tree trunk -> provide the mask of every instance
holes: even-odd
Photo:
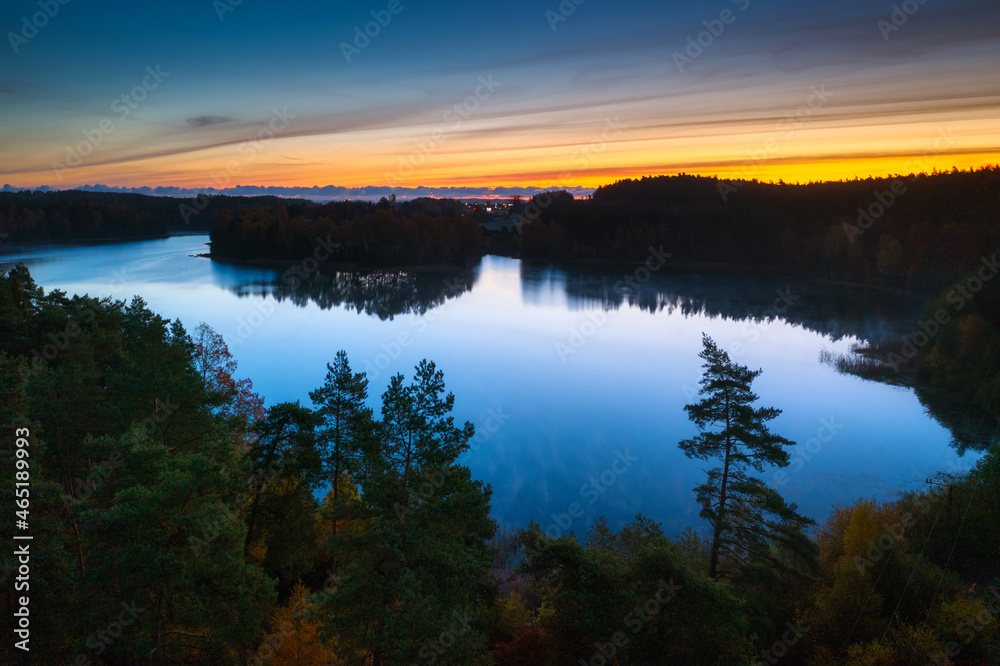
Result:
[[[333,486],[333,497],[332,504],[333,508],[332,533],[331,568],[336,569],[337,555],[336,548],[337,544],[338,524],[337,512],[339,511],[339,504],[338,500],[339,494],[340,458],[339,427],[337,438],[334,447],[334,463]]]
[[[709,577],[718,580],[718,565],[721,542],[723,523],[725,516],[725,507],[727,496],[728,475],[730,460],[730,455],[732,444],[730,432],[730,415],[729,400],[727,395],[726,402],[726,450],[723,474],[720,486],[720,500],[715,525],[711,553]]]
[[[254,498],[248,519],[248,525],[244,549],[244,558],[248,555],[255,529],[255,525],[259,508],[260,499],[262,494],[264,482],[264,478],[258,478]],[[268,452],[263,469],[262,476],[269,470],[274,457],[277,444],[274,444]]]

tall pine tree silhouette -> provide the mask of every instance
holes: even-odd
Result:
[[[679,446],[689,458],[719,460],[721,465],[708,470],[708,481],[694,489],[702,509],[701,514],[713,527],[709,576],[716,579],[720,577],[720,560],[725,559],[744,566],[761,559],[784,566],[775,550],[785,549],[808,556],[812,548],[802,529],[814,521],[797,514],[795,504],[788,505],[780,495],[757,478],[747,475],[748,467],[762,473],[766,465],[784,467],[789,464],[789,455],[785,449],[795,443],[770,431],[767,424],[782,412],[777,408],[753,406],[760,397],[751,390],[751,384],[762,372],[736,363],[709,337],[703,334],[704,373],[700,383],[701,401],[685,406],[685,411],[701,432],[693,438],[681,441]]]

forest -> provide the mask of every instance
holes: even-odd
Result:
[[[684,175],[623,180],[597,189],[591,198],[575,199],[567,192],[545,192],[525,201],[513,198],[511,211],[523,216],[520,231],[482,230],[483,213],[456,200],[426,198],[397,202],[394,196],[377,202],[347,201],[323,203],[269,197],[198,196],[192,199],[75,191],[0,192],[0,239],[9,242],[112,240],[168,235],[171,231],[211,231],[213,258],[234,261],[294,262],[312,256],[321,240],[335,264],[374,267],[468,265],[486,253],[518,256],[530,261],[589,262],[642,262],[653,248],[664,247],[674,266],[703,265],[782,270],[820,278],[934,294],[1000,248],[1000,231],[994,223],[1000,213],[1000,165],[980,169],[802,184],[769,183]]]
[[[299,260],[312,254],[319,239],[332,239],[339,247],[338,260],[369,266],[408,265],[470,262],[487,252],[524,258],[530,261],[642,263],[656,247],[671,254],[671,266],[737,267],[786,271],[812,277],[926,293],[941,289],[1000,248],[1000,231],[994,223],[1000,213],[1000,166],[987,166],[979,169],[805,184],[766,183],[684,175],[623,180],[597,189],[591,198],[579,199],[564,191],[542,193],[525,202],[515,198],[510,210],[523,216],[519,231],[481,231],[475,213],[464,212],[461,202],[445,199],[421,199],[400,203],[384,198],[379,202],[283,203],[269,209],[219,210],[212,228],[212,256],[224,259]]]
[[[282,204],[269,210],[246,210],[236,213],[224,210],[218,214],[211,229],[211,254],[214,259],[245,260],[296,261],[314,255],[319,247],[330,264],[386,267],[472,264],[482,256],[483,233],[475,218],[462,216],[460,201],[419,199],[397,205],[395,198],[383,198],[377,203],[344,201],[312,206]]]
[[[704,264],[780,269],[819,277],[885,287],[922,291],[942,288],[1000,248],[1000,165],[973,170],[804,184],[765,183],[683,175],[624,180],[597,189],[591,199],[577,200],[566,192],[537,195],[527,204],[521,236],[522,257],[535,260],[592,260],[644,262],[652,248],[664,247],[676,264]]]
[[[927,310],[901,338],[857,344],[854,353],[827,359],[838,368],[866,378],[914,387],[923,404],[947,423],[965,448],[979,448],[983,423],[991,433],[1000,416],[991,401],[1000,383],[1000,286],[995,278],[1000,270],[1000,165],[980,169],[797,185],[724,180],[694,176],[654,177],[622,181],[598,189],[590,200],[574,200],[568,193],[540,194],[527,203],[520,239],[521,256],[532,261],[604,261],[643,262],[653,249],[670,253],[673,265],[724,268],[774,269],[816,278],[911,292],[928,300]]]
[[[186,231],[207,231],[218,212],[224,209],[239,211],[248,208],[277,206],[282,200],[276,197],[200,196],[194,198],[177,198],[126,193],[111,193],[76,191],[26,191],[0,193],[0,240],[10,243],[73,242],[115,241],[166,236],[171,232]]]
[[[891,503],[857,500],[816,526],[757,476],[766,467],[786,467],[795,444],[769,428],[781,406],[761,405],[752,385],[762,371],[737,364],[708,337],[703,338],[701,391],[684,410],[700,433],[689,440],[662,442],[706,463],[704,483],[690,490],[705,522],[677,534],[665,534],[653,514],[614,530],[600,519],[580,534],[546,534],[538,524],[502,529],[490,518],[491,489],[457,461],[475,433],[471,423],[456,424],[444,376],[430,360],[392,378],[377,404],[370,400],[367,378],[342,351],[328,362],[324,382],[309,392],[310,402],[264,405],[215,330],[164,320],[137,297],[129,303],[42,290],[22,265],[0,277],[0,380],[5,467],[31,480],[29,494],[3,484],[3,534],[10,544],[18,505],[31,525],[30,593],[31,659],[40,663],[105,664],[531,664],[722,664],[994,664],[1000,659],[1000,459],[995,445],[976,465]],[[10,548],[4,549],[2,605],[9,618],[21,607],[11,582],[26,574]],[[4,641],[4,663],[13,663],[11,641]]]

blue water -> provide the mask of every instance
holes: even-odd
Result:
[[[24,261],[43,288],[128,300],[138,294],[161,316],[180,319],[189,331],[204,321],[225,336],[239,364],[239,375],[250,377],[269,404],[298,400],[308,405],[308,392],[322,383],[326,365],[339,349],[346,349],[355,368],[368,370],[373,406],[393,373],[407,374],[424,357],[437,363],[456,398],[455,416],[477,425],[477,437],[461,461],[493,488],[492,510],[499,523],[519,527],[534,519],[553,533],[573,530],[581,536],[600,514],[616,527],[641,512],[661,522],[669,535],[690,525],[703,529],[692,488],[702,482],[708,462],[688,460],[676,444],[696,432],[683,411],[700,378],[701,332],[708,333],[740,362],[765,371],[754,385],[763,403],[785,410],[771,429],[801,444],[778,489],[806,515],[822,521],[834,506],[865,497],[889,499],[905,490],[922,488],[932,472],[968,469],[977,455],[957,456],[948,431],[926,412],[912,391],[842,375],[819,359],[821,351],[847,352],[858,339],[908,333],[924,304],[867,290],[803,282],[780,276],[659,271],[635,291],[614,286],[634,269],[565,270],[488,256],[474,270],[418,274],[309,276],[298,286],[281,271],[221,264],[193,255],[206,251],[206,236],[179,236],[168,239],[95,247],[7,248],[0,262]]]

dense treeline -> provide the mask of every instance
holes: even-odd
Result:
[[[700,176],[652,177],[622,181],[598,189],[590,200],[575,200],[567,192],[535,196],[528,205],[522,233],[522,256],[533,259],[601,259],[643,262],[654,247],[672,253],[674,263],[703,263],[770,267],[881,286],[917,289],[942,287],[1000,247],[1000,166],[976,170],[798,185],[722,180]]]
[[[281,200],[276,197],[241,197],[201,195],[197,198],[174,198],[136,194],[69,191],[22,191],[18,192],[0,192],[0,235],[7,242],[33,242],[111,240],[164,236],[173,231],[206,231],[216,215],[222,209],[238,210],[275,205]]]
[[[376,204],[364,202],[333,202],[323,205],[291,207],[283,204],[267,210],[221,211],[211,229],[212,257],[233,260],[257,259],[295,261],[318,256],[327,261],[377,266],[464,264],[479,259],[482,248],[482,229],[472,218],[462,217],[458,211],[462,204],[451,200],[422,199],[396,206],[395,201],[384,198]]]
[[[490,491],[455,461],[467,448],[474,429],[451,418],[454,401],[433,363],[419,363],[411,379],[396,375],[372,410],[366,374],[353,371],[343,351],[331,361],[323,384],[310,393],[311,406],[283,402],[266,409],[248,381],[235,378],[236,366],[221,337],[204,325],[191,332],[150,312],[139,298],[127,303],[41,291],[23,266],[0,278],[0,423],[4,432],[4,470],[30,470],[27,517],[31,531],[30,587],[13,592],[19,564],[10,548],[3,551],[2,612],[12,618],[22,595],[30,594],[31,658],[41,663],[110,664],[538,664],[794,664],[996,663],[999,657],[1000,456],[994,448],[974,469],[930,490],[882,506],[866,500],[838,510],[810,537],[795,509],[752,475],[759,462],[787,466],[790,443],[766,426],[779,410],[757,406],[751,385],[758,372],[734,363],[706,337],[701,397],[686,409],[701,434],[680,444],[685,453],[717,464],[696,492],[712,531],[706,539],[691,530],[671,538],[645,516],[615,532],[599,519],[584,538],[544,534],[537,526],[498,534],[489,514]],[[4,537],[10,545],[15,516],[15,484],[6,481],[2,491]],[[3,646],[5,664],[16,650],[9,635]],[[31,431],[15,445],[16,428]]]
[[[532,259],[597,259],[636,262],[670,252],[669,264],[744,265],[801,272],[808,275],[918,292],[933,303],[903,336],[895,340],[871,340],[859,346],[856,355],[832,359],[841,368],[870,378],[915,386],[922,401],[951,427],[961,447],[981,448],[984,441],[993,441],[1000,424],[1000,411],[992,399],[1000,383],[1000,269],[1000,166],[975,170],[802,185],[776,184],[687,176],[628,179],[597,190],[591,200],[575,200],[565,193],[536,196],[528,205],[521,235],[522,256]]]

